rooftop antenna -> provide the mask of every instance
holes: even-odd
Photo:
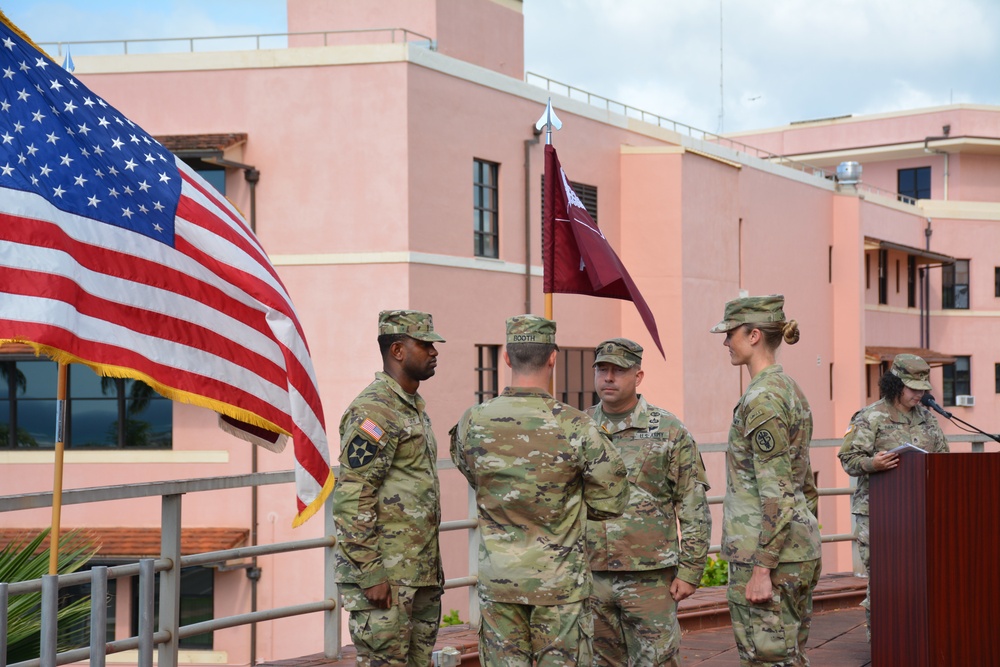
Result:
[[[720,0],[719,4],[720,8],[720,86],[720,107],[718,121],[718,128],[717,133],[722,134],[724,127],[724,89],[723,66],[723,0]]]

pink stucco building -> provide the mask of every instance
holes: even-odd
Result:
[[[784,293],[787,313],[801,323],[802,339],[778,358],[803,387],[814,411],[816,445],[811,458],[822,488],[848,487],[834,447],[856,409],[876,400],[879,371],[899,349],[918,350],[932,361],[935,396],[959,416],[987,431],[1000,431],[1000,357],[995,344],[1000,317],[1000,108],[966,105],[809,122],[722,138],[693,133],[683,125],[559,95],[524,80],[521,0],[288,0],[288,47],[75,57],[79,80],[211,176],[249,217],[297,306],[316,367],[335,459],[339,416],[381,365],[374,334],[377,312],[390,307],[428,310],[444,337],[438,373],[421,387],[445,459],[449,428],[470,404],[504,386],[505,370],[497,361],[506,316],[543,310],[540,231],[543,148],[533,127],[550,95],[564,126],[553,138],[565,170],[644,294],[658,322],[667,357],[660,359],[632,303],[562,295],[553,298],[562,356],[557,389],[576,404],[590,404],[590,349],[605,337],[628,336],[646,346],[644,395],[679,415],[702,446],[715,496],[724,493],[724,449],[733,407],[749,378],[731,366],[721,337],[708,334],[726,301],[742,294]],[[217,430],[213,413],[179,404],[159,407],[159,435],[144,448],[103,441],[69,443],[66,488],[248,473],[252,467],[249,447]],[[314,553],[261,558],[260,608],[315,598],[322,589],[322,558]],[[187,504],[185,527],[213,529],[216,548],[251,528],[250,491],[204,493]],[[131,528],[135,539],[160,525],[155,501],[66,507],[62,525],[94,529]],[[3,494],[36,492],[52,485],[51,452],[21,444],[12,433],[0,449]],[[256,657],[262,661],[320,651],[321,619],[315,615],[266,623],[258,631]],[[257,540],[262,543],[321,535],[320,518],[291,533],[294,504],[289,488],[259,490]],[[247,610],[251,585],[243,570],[203,572],[200,603],[222,616]],[[248,629],[224,630],[183,656],[188,663],[247,664]],[[454,470],[442,472],[445,520],[467,517],[466,483]],[[821,500],[820,519],[825,535],[850,533],[848,499],[836,496]],[[465,533],[444,536],[446,576],[461,576],[469,570]],[[851,570],[850,545],[843,541],[824,547],[825,572]],[[5,529],[47,525],[48,513],[34,510],[1,515]],[[116,634],[131,634],[127,583],[118,590]],[[830,177],[841,162],[861,163],[861,182],[853,185]],[[260,453],[259,470],[290,469],[290,454]],[[467,591],[448,591],[444,604],[467,617]],[[135,553],[120,545],[101,552],[105,560]],[[4,348],[17,364],[45,364]]]

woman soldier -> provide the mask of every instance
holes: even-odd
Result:
[[[907,443],[931,453],[949,452],[948,443],[936,419],[920,401],[931,387],[929,365],[918,355],[900,354],[895,357],[889,372],[884,374],[879,381],[880,400],[862,409],[853,416],[838,457],[844,469],[850,475],[858,478],[856,488],[852,495],[851,510],[855,520],[855,535],[865,574],[870,572],[869,529],[869,475],[895,468],[898,464],[898,454],[888,451]],[[870,642],[870,616],[869,597],[868,594],[862,604],[866,609],[867,631]]]
[[[734,410],[727,455],[727,476],[721,556],[729,562],[729,586],[727,596],[741,665],[757,667],[765,665],[787,667],[809,665],[805,652],[811,621],[812,593],[821,572],[821,545],[817,517],[818,497],[808,456],[813,424],[809,404],[799,386],[775,362],[775,353],[782,340],[794,345],[799,339],[798,322],[785,320],[782,295],[740,298],[726,304],[723,320],[710,331],[724,334],[732,365],[746,366],[752,380]]]

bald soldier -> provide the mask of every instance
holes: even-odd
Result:
[[[591,599],[595,618],[594,647],[596,666],[642,665],[679,667],[680,631],[676,615],[678,602],[690,596],[699,587],[710,543],[711,517],[706,495],[709,487],[702,458],[690,433],[672,413],[649,404],[637,391],[645,373],[641,367],[643,348],[630,339],[618,338],[601,342],[595,350],[594,387],[602,401],[587,411],[618,447],[627,468],[631,501],[620,518],[588,523],[587,535],[594,589]]]
[[[618,517],[627,505],[629,492],[624,463],[614,446],[587,414],[555,400],[544,388],[549,385],[557,355],[555,322],[537,316],[523,315],[507,319],[505,362],[512,368],[512,382],[498,397],[469,409],[452,430],[451,451],[452,459],[475,491],[480,533],[478,591],[481,605],[480,656],[485,667],[510,667],[592,665],[591,576],[586,555],[586,520]]]
[[[350,405],[341,420],[340,478],[333,491],[333,514],[337,532],[336,577],[345,610],[349,610],[349,631],[356,650],[358,667],[425,667],[429,665],[440,622],[443,578],[438,539],[440,519],[440,492],[436,466],[437,446],[423,400],[417,392],[420,383],[435,374],[438,353],[434,345],[445,340],[434,330],[431,315],[420,311],[394,310],[379,313],[378,340],[384,368]]]

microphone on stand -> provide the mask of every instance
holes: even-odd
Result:
[[[952,413],[945,410],[936,402],[930,393],[925,393],[921,399],[921,403],[926,407],[931,409],[949,419],[953,417]]]

